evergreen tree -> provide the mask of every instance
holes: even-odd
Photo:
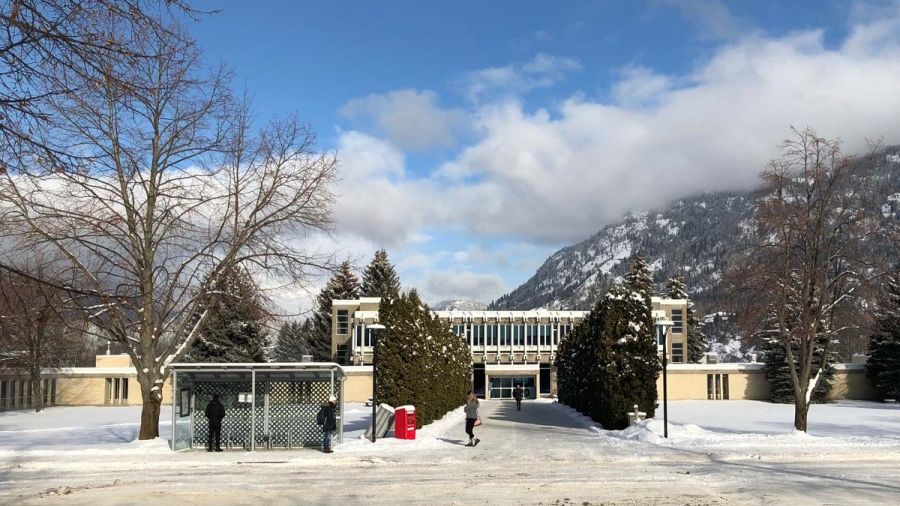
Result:
[[[414,290],[408,293],[383,301],[380,310],[380,321],[386,328],[377,335],[379,360],[377,374],[378,396],[379,400],[393,406],[411,404],[416,407],[418,428],[440,418],[449,411],[463,404],[467,390],[471,387],[471,357],[466,341],[451,331],[449,324],[440,321],[419,298]]]
[[[766,378],[770,388],[769,398],[772,403],[794,403],[795,399],[789,364],[785,346],[774,311],[770,310],[763,319],[760,330],[754,335],[762,344],[762,359],[765,364]],[[823,321],[819,327],[819,335],[813,361],[812,378],[816,377],[823,362],[823,356],[827,355],[824,368],[811,397],[812,402],[825,402],[833,384],[834,369],[833,365],[838,359],[834,338],[827,323]],[[799,354],[799,346],[791,339],[793,353],[796,358]],[[790,326],[795,322],[786,322]]]
[[[690,363],[700,363],[704,357],[705,353],[709,351],[709,342],[698,319],[695,314],[693,308],[693,304],[690,300],[683,281],[680,277],[676,276],[669,279],[666,283],[666,287],[667,297],[674,299],[688,299],[688,304],[686,318],[687,332],[687,358]]]
[[[891,399],[900,400],[900,267],[898,267],[885,283],[884,295],[877,309],[876,316],[877,330],[870,338],[868,349],[869,355],[866,367],[868,377],[872,380],[881,399]]]
[[[654,289],[652,272],[644,256],[640,253],[633,255],[630,263],[629,270],[624,277],[624,287],[630,291],[639,293],[648,301],[648,309],[650,306],[650,299],[654,294]]]
[[[329,361],[333,359],[331,352],[332,314],[332,300],[339,300],[356,299],[359,295],[359,287],[358,280],[349,262],[345,260],[338,269],[317,297],[317,309],[313,317],[313,331],[309,338],[310,351],[315,361]]]
[[[649,269],[641,257],[636,257],[623,286],[613,286],[576,328],[560,343],[557,355],[557,374],[560,400],[599,422],[607,429],[622,429],[628,424],[626,413],[632,410],[635,404],[650,416],[654,416],[657,398],[656,381],[661,368],[655,339],[651,305],[652,285]]]
[[[191,362],[235,363],[242,362],[265,362],[269,338],[266,328],[268,317],[264,299],[257,285],[248,272],[242,269],[233,269],[222,274],[203,302],[198,315],[204,311],[209,312],[199,332],[199,337],[193,348],[188,354],[184,361]]]
[[[314,327],[311,319],[305,319],[302,323],[297,321],[286,322],[282,324],[277,337],[277,342],[273,353],[275,362],[301,362],[304,355],[312,355],[310,341]]]
[[[383,299],[393,298],[397,297],[400,291],[400,283],[399,278],[384,249],[376,250],[376,254],[363,273],[362,284],[360,290],[361,296],[370,297],[380,297]]]

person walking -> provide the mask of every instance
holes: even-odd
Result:
[[[517,384],[513,392],[514,399],[515,399],[518,411],[521,411],[521,406],[522,400],[524,396],[524,391],[521,384]]]
[[[332,453],[331,444],[332,433],[336,428],[336,417],[335,413],[336,405],[336,399],[332,394],[329,398],[327,403],[322,405],[316,419],[317,423],[322,427],[323,433],[323,453]]]
[[[220,446],[222,421],[226,414],[225,408],[220,401],[218,394],[213,394],[212,399],[207,405],[205,409],[205,415],[208,419],[208,424],[209,428],[208,432],[207,451],[210,452],[214,451],[219,452],[223,451]],[[215,439],[215,446],[212,445]]]
[[[467,401],[464,409],[466,420],[466,424],[465,428],[466,432],[470,439],[466,445],[467,446],[475,447],[481,440],[475,437],[473,430],[480,418],[479,415],[479,402],[473,391],[469,390],[467,394]]]

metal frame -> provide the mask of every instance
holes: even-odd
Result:
[[[181,401],[178,395],[178,373],[232,373],[249,372],[251,384],[250,429],[250,451],[256,451],[256,419],[257,415],[256,388],[256,372],[314,373],[329,374],[319,381],[330,381],[330,389],[331,395],[335,395],[335,385],[336,379],[340,389],[340,406],[341,420],[338,426],[338,436],[343,443],[343,425],[344,403],[343,386],[347,376],[342,367],[336,363],[324,362],[306,362],[302,363],[192,363],[172,364],[168,366],[172,372],[172,449],[175,451],[178,413],[174,404]],[[193,449],[194,435],[194,414],[196,410],[191,406],[190,441]],[[190,403],[194,403],[195,395],[192,391]],[[288,446],[292,447],[292,443],[289,438]],[[267,442],[266,447],[271,446]]]

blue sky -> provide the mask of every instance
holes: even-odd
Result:
[[[314,247],[333,247],[363,266],[376,247],[387,247],[407,287],[416,286],[431,300],[459,297],[487,301],[524,282],[555,249],[585,238],[629,211],[645,210],[698,192],[751,187],[791,125],[812,125],[828,136],[840,136],[851,150],[861,148],[868,137],[900,141],[895,84],[900,84],[899,8],[892,2],[722,2],[710,0],[606,2],[536,2],[290,1],[199,3],[199,7],[221,10],[190,26],[211,61],[221,60],[234,68],[237,86],[247,85],[260,118],[296,112],[318,132],[322,149],[337,150],[342,161],[334,238],[311,238]]]

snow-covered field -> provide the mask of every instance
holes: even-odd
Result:
[[[0,412],[0,504],[213,504],[258,503],[281,504],[375,504],[401,502],[417,504],[821,504],[898,503],[900,489],[900,405],[852,402],[812,406],[809,435],[791,431],[792,407],[751,401],[678,401],[670,403],[669,439],[662,439],[662,417],[622,431],[605,431],[565,406],[545,401],[528,402],[520,412],[510,402],[490,401],[482,403],[484,425],[475,430],[483,442],[476,448],[464,447],[463,414],[459,409],[420,431],[415,442],[384,438],[373,445],[362,437],[371,409],[354,403],[345,407],[345,443],[329,456],[313,450],[208,453],[201,451],[171,452],[165,439],[170,433],[168,410],[163,411],[160,441],[135,442],[139,408],[51,408],[42,413]]]

